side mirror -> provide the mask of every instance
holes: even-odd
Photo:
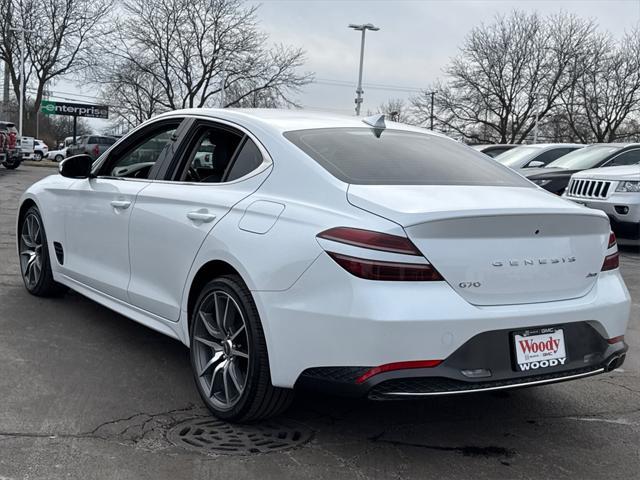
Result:
[[[81,154],[70,157],[62,161],[59,166],[59,173],[63,176],[69,178],[83,179],[84,178],[90,178],[93,161],[92,156],[85,154]]]
[[[544,162],[535,160],[533,161],[531,161],[528,165],[528,167],[533,168],[539,168],[544,166],[545,165]]]

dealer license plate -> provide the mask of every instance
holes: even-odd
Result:
[[[514,333],[513,341],[516,357],[516,366],[518,371],[532,371],[565,365],[567,358],[563,329],[547,328],[533,329]]]

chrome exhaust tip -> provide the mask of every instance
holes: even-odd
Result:
[[[608,372],[615,370],[623,364],[626,356],[626,354],[620,354],[622,355],[617,355],[612,357],[607,363],[605,366],[605,371]]]

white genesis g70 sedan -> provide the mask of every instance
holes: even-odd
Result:
[[[396,399],[512,388],[576,379],[608,371],[622,364],[627,348],[624,339],[631,301],[618,269],[617,246],[605,214],[553,196],[481,153],[445,137],[416,127],[385,122],[383,117],[364,119],[298,111],[191,109],[160,115],[127,134],[94,162],[83,154],[63,161],[59,173],[33,184],[22,197],[17,222],[18,253],[26,289],[38,296],[62,294],[68,287],[134,320],[189,345],[195,382],[203,401],[216,416],[233,421],[248,421],[279,414],[290,404],[294,387],[315,388],[373,399]]]

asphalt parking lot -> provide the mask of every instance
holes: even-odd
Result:
[[[370,402],[301,393],[281,424],[301,430],[305,443],[291,449],[243,455],[208,455],[174,445],[169,439],[181,422],[209,420],[192,382],[187,349],[179,343],[128,320],[72,292],[61,299],[41,299],[28,295],[22,285],[15,250],[14,224],[18,197],[27,186],[55,170],[23,165],[15,171],[0,170],[0,479],[116,478],[125,479],[231,478],[236,479],[328,478],[332,480],[360,478],[637,478],[640,471],[640,251],[624,249],[621,269],[633,297],[632,318],[626,337],[630,349],[626,363],[618,371],[583,380],[519,391],[430,399],[418,402]],[[219,431],[234,434],[228,427],[218,424]]]

